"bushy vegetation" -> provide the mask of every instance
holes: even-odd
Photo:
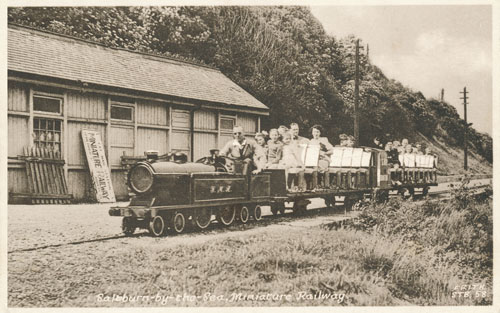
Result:
[[[96,41],[106,45],[177,57],[213,65],[261,101],[271,108],[270,117],[262,123],[267,128],[296,121],[302,125],[304,131],[317,122],[323,125],[331,141],[337,143],[339,133],[353,133],[353,106],[355,37],[335,38],[326,34],[322,26],[313,16],[307,7],[294,6],[250,7],[196,7],[27,7],[9,8],[8,21],[32,26]],[[452,145],[461,147],[463,143],[463,121],[452,106],[444,102],[424,98],[421,93],[413,91],[396,81],[387,79],[381,71],[369,61],[361,41],[360,132],[360,144],[370,144],[374,136],[390,135],[398,138],[404,136],[413,139],[416,133],[420,132],[430,139],[435,136]],[[492,163],[492,141],[490,136],[478,133],[471,128],[469,134],[470,146],[488,161]]]
[[[491,193],[478,197],[467,187],[468,179],[464,178],[460,185],[456,186],[451,201],[426,201],[418,205],[412,202],[393,199],[383,204],[372,203],[360,214],[359,218],[349,226],[354,229],[367,231],[375,236],[379,236],[394,243],[392,248],[398,251],[389,258],[375,258],[376,262],[370,261],[374,269],[391,269],[391,280],[395,287],[394,292],[405,297],[416,298],[418,302],[426,303],[425,298],[439,302],[442,296],[452,293],[456,286],[478,284],[492,287],[493,239],[493,227]],[[467,300],[477,304],[491,303],[491,298],[475,298]]]

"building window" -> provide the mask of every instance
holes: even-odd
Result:
[[[61,104],[62,100],[58,98],[49,97],[45,96],[35,95],[33,97],[33,110],[37,112],[39,112],[61,114]]]
[[[225,117],[221,117],[220,120],[220,130],[225,131],[232,131],[235,124],[235,119],[233,118]]]
[[[126,121],[133,121],[133,107],[124,106],[118,105],[111,105],[111,119]]]
[[[33,132],[35,146],[42,148],[48,148],[56,152],[61,152],[61,120],[45,118],[41,118],[35,117],[33,120],[34,125],[33,129],[34,133]]]

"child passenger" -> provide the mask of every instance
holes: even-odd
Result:
[[[279,167],[279,161],[281,160],[282,156],[283,148],[283,144],[280,140],[279,138],[280,136],[277,129],[274,128],[269,131],[270,139],[268,142],[267,149],[267,161],[266,168],[275,169]]]
[[[305,167],[301,160],[299,155],[299,151],[297,146],[292,140],[292,135],[289,131],[283,134],[283,151],[281,160],[279,162],[279,167],[285,169],[285,174],[286,178],[287,188],[291,188],[292,180],[289,184],[289,172],[296,172],[298,175],[298,181],[296,185],[291,189],[294,191],[305,191],[305,184],[304,173]]]

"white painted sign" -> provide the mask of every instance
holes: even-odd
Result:
[[[114,191],[112,185],[110,169],[107,164],[105,153],[100,134],[98,131],[88,130],[82,130],[81,134],[93,183],[96,194],[97,201],[101,203],[116,202]]]

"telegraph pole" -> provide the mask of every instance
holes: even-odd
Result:
[[[464,111],[464,119],[465,123],[464,136],[464,169],[468,171],[468,162],[467,151],[468,129],[469,125],[467,122],[467,98],[468,100],[466,87],[464,87],[463,92],[459,92],[463,94],[463,97],[459,99],[463,99]]]
[[[355,75],[354,106],[354,131],[355,143],[357,147],[359,144],[359,38],[356,42],[355,66]]]

